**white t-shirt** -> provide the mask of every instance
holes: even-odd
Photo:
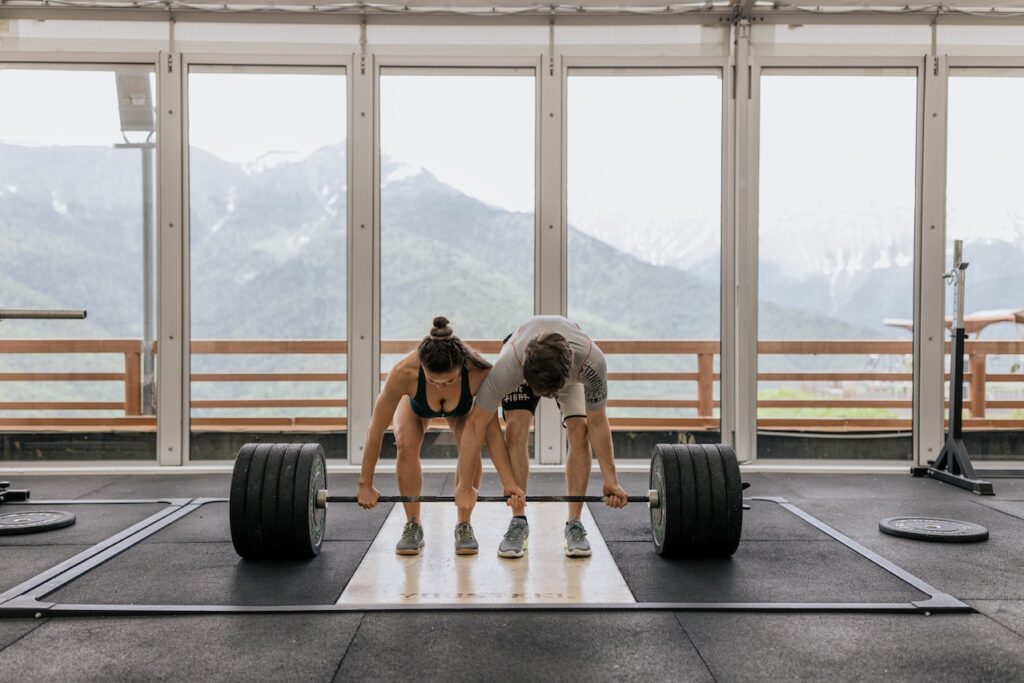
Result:
[[[496,411],[504,397],[524,383],[523,366],[526,345],[531,340],[544,334],[554,332],[566,338],[573,352],[573,359],[567,385],[582,383],[588,410],[598,410],[606,405],[608,393],[607,366],[604,354],[593,341],[574,323],[561,316],[536,316],[530,318],[518,327],[502,348],[498,359],[477,392],[476,405],[489,412]]]

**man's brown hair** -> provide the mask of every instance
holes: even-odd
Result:
[[[525,380],[534,392],[542,396],[550,396],[558,392],[568,380],[573,360],[573,352],[566,338],[556,333],[544,333],[529,341],[526,346],[523,370]]]

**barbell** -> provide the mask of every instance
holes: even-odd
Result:
[[[229,513],[232,542],[237,553],[247,559],[308,558],[318,555],[324,541],[328,503],[358,503],[356,496],[331,496],[327,488],[325,452],[320,444],[250,443],[241,447],[235,461],[230,490]],[[657,444],[652,453],[648,494],[628,497],[628,501],[648,504],[654,549],[662,557],[728,557],[736,551],[741,533],[743,509],[742,490],[747,486],[741,481],[737,457],[731,447],[719,444]],[[380,496],[379,503],[425,502],[455,502],[452,496]],[[604,502],[603,496],[526,496],[527,502]],[[477,502],[507,502],[506,496],[478,496]]]

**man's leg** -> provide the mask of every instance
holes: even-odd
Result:
[[[567,494],[571,496],[579,496],[586,495],[591,470],[592,456],[589,442],[587,425],[585,417],[571,417],[565,420],[568,439],[568,453],[566,471]],[[582,511],[583,503],[569,503],[569,520],[579,520]]]
[[[534,412],[540,400],[530,389],[528,385],[524,384],[503,399],[502,408],[506,424],[505,443],[515,482],[525,493],[527,489],[529,464],[528,445]],[[513,506],[513,516],[498,548],[498,556],[508,558],[518,558],[524,555],[528,543],[529,529],[524,506]]]
[[[586,495],[590,475],[592,459],[586,415],[585,393],[582,384],[571,384],[566,386],[559,393],[557,399],[566,429],[569,449],[566,466],[566,480],[568,494],[574,496]],[[569,503],[569,517],[564,530],[566,555],[572,557],[585,557],[591,555],[591,549],[586,537],[586,531],[580,520],[583,507],[583,503]]]

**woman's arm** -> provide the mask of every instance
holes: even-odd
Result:
[[[370,424],[365,437],[359,483],[358,497],[360,506],[366,508],[375,507],[380,494],[373,486],[375,469],[380,455],[384,433],[391,422],[399,403],[406,395],[408,381],[397,365],[388,375],[384,386],[375,403]]]
[[[473,484],[475,468],[479,466],[482,447],[487,436],[491,433],[492,425],[497,426],[495,412],[485,410],[478,406],[474,406],[466,422],[458,447],[459,454],[457,467],[458,475],[458,485],[455,498],[457,507],[472,509],[475,504],[478,491]],[[525,494],[515,482],[508,456],[499,428],[498,438],[502,438],[502,445],[497,447],[498,458],[492,451],[492,460],[503,484],[504,494],[510,496],[509,504],[519,507],[525,505]]]

